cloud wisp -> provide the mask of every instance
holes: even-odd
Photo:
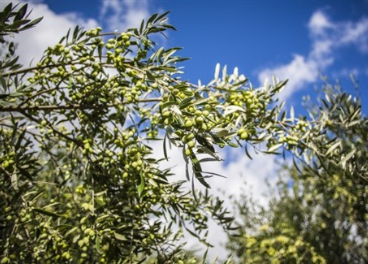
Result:
[[[219,149],[218,155],[228,161],[226,167],[223,162],[211,162],[202,164],[203,171],[214,172],[225,177],[215,176],[206,180],[212,188],[208,191],[215,196],[224,200],[224,206],[232,212],[233,204],[229,197],[230,195],[236,198],[240,198],[241,194],[245,193],[253,198],[258,204],[267,205],[269,199],[265,196],[269,190],[266,180],[270,183],[270,186],[275,186],[277,181],[277,172],[280,167],[276,160],[275,156],[268,155],[256,154],[249,150],[253,159],[252,161],[245,155],[244,149],[239,148],[226,151]],[[227,235],[218,224],[210,220],[208,231],[208,241],[215,246],[209,249],[208,254],[209,260],[219,257],[221,259],[226,259],[228,253],[223,246],[227,239]],[[171,172],[175,175],[172,179],[174,181],[186,180],[185,171],[186,171],[185,164],[181,149],[173,147],[167,149],[168,161],[162,161],[159,165],[163,168],[172,168]],[[191,249],[198,249],[199,255],[204,252],[205,248],[197,239],[186,233],[185,242],[187,243],[186,248]],[[154,157],[164,157],[164,155],[161,141],[153,141],[151,147],[155,150]],[[196,189],[205,189],[200,183],[194,179]],[[188,182],[188,189],[192,184]]]
[[[111,1],[107,0],[103,0],[99,17],[99,21],[103,24],[104,28],[108,30],[121,32],[129,28],[134,28],[139,27],[142,20],[148,18],[150,14],[149,8],[149,4],[147,0],[137,1],[121,0]]]
[[[41,2],[33,1],[28,3],[29,8],[32,12],[30,18],[33,19],[40,17],[44,18],[36,27],[26,31],[21,34],[15,36],[15,41],[19,43],[18,52],[20,55],[20,62],[27,67],[32,61],[32,66],[40,59],[43,53],[48,46],[53,46],[66,34],[68,30],[78,25],[88,30],[89,29],[102,25],[105,31],[109,30],[114,31],[116,30],[120,32],[132,27],[139,27],[142,20],[148,18],[150,14],[148,1],[144,0],[135,2],[127,0],[118,0],[114,1],[104,0],[101,3],[100,13],[98,18],[84,18],[79,12],[69,12],[60,14],[51,9],[47,4]],[[0,9],[4,8],[10,1],[0,2]]]
[[[28,9],[33,11],[32,12],[29,18],[34,19],[39,17],[43,17],[43,19],[37,26],[18,35],[15,35],[15,41],[19,44],[18,49],[18,53],[20,56],[20,62],[27,67],[32,61],[32,66],[40,59],[43,53],[48,46],[53,46],[66,34],[69,29],[79,25],[87,29],[97,27],[98,23],[95,19],[90,18],[86,19],[82,18],[78,13],[72,12],[62,14],[58,14],[49,8],[49,6],[43,3],[32,2],[28,4]],[[5,1],[0,3],[0,9],[4,8],[9,2]]]
[[[280,96],[282,100],[289,98],[296,92],[303,88],[307,85],[317,81],[321,71],[323,71],[334,62],[334,54],[340,49],[349,45],[354,45],[360,53],[368,53],[368,18],[362,18],[355,22],[351,21],[337,22],[331,20],[324,11],[318,10],[312,14],[308,24],[308,28],[311,40],[311,49],[306,56],[298,54],[294,55],[292,60],[288,63],[274,67],[262,69],[257,76],[261,84],[265,80],[275,76],[280,79],[290,79],[287,87]]]

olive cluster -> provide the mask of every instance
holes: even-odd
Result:
[[[202,108],[198,108],[191,105],[183,109],[182,112],[184,114],[179,114],[174,111],[169,107],[162,109],[161,114],[157,113],[152,116],[152,123],[155,124],[171,125],[176,128],[176,133],[180,138],[181,143],[187,147],[185,151],[186,155],[189,156],[196,144],[195,137],[195,133],[207,131],[211,130],[218,122],[219,118],[205,108],[211,107],[207,106]]]
[[[142,151],[143,153],[145,152],[143,147],[131,145],[126,152],[125,163],[123,177],[126,178],[129,174],[129,172],[135,172],[143,170],[144,164],[142,160]]]
[[[243,91],[233,92],[228,96],[227,101],[224,106],[233,105],[241,107],[245,107],[247,113],[251,115],[252,116],[257,116],[260,111],[264,111],[265,107],[265,103],[254,91],[248,90],[247,91]]]
[[[41,68],[34,71],[34,75],[27,80],[31,83],[38,82],[39,84],[46,85],[48,81],[54,84],[58,84],[62,79],[66,80],[66,78],[73,75],[75,81],[82,86],[76,90],[74,85],[68,85],[70,97],[74,100],[81,99],[83,95],[91,91],[91,87],[100,86],[94,81],[99,74],[104,73],[100,62],[94,54],[94,50],[98,47],[102,48],[105,45],[101,38],[96,38],[101,30],[102,29],[98,28],[87,32],[87,34],[91,39],[87,39],[88,44],[84,41],[77,43],[63,44],[59,43],[53,47],[48,48],[43,59],[37,65]],[[115,44],[114,49],[117,45],[121,45],[125,48],[128,48],[130,44],[130,33],[123,33],[119,38],[109,40],[110,42],[106,44],[107,47],[111,47],[113,41]],[[114,65],[119,69],[123,69],[122,64],[124,63],[123,57],[119,55],[122,51],[117,48],[116,47],[114,55],[109,51],[107,52],[108,62],[112,60],[115,64],[120,61],[121,65]],[[91,79],[92,83],[88,86],[88,79]],[[106,85],[105,90],[109,91],[109,85]],[[51,70],[48,65],[55,65]],[[120,43],[122,39],[125,43]],[[54,96],[57,91],[53,91]],[[113,85],[110,87],[117,87]]]
[[[92,140],[90,139],[86,139],[84,140],[83,141],[84,146],[83,150],[83,154],[87,155],[88,154],[93,153],[93,149],[91,145],[92,144]]]
[[[12,172],[14,169],[15,159],[16,155],[14,151],[10,151],[6,156],[1,156],[0,159],[1,165],[3,169],[9,172]]]
[[[125,51],[124,50],[120,51],[117,51],[116,49],[122,48],[126,48],[130,46],[131,44],[130,40],[131,36],[131,33],[129,32],[124,32],[120,34],[120,37],[116,38],[109,39],[106,45],[106,48],[110,50],[113,49],[115,49],[115,51],[118,55],[119,54]]]
[[[86,30],[86,35],[90,37],[95,37],[99,36],[99,34],[102,30],[102,28],[100,27],[96,27],[98,28],[91,29],[87,31]]]
[[[119,136],[115,136],[114,144],[115,144],[119,147],[124,148],[128,142],[131,143],[131,140],[137,140],[138,138],[136,132],[137,134],[137,130],[134,128],[129,129],[131,130],[125,130],[121,132]],[[117,132],[118,132],[117,128],[116,131]]]
[[[81,251],[80,252],[80,258],[79,263],[84,263],[85,261],[89,256],[88,254],[88,250],[93,248],[94,244],[94,240],[96,235],[96,233],[93,229],[89,228],[85,225],[85,218],[82,218],[80,222],[81,226],[80,227],[80,233],[79,238],[74,242],[77,244]],[[90,241],[92,240],[93,242]]]
[[[306,132],[309,126],[308,122],[307,122],[303,120],[299,120],[295,127],[295,130],[302,132]]]
[[[162,114],[155,114],[152,121],[154,125],[155,124],[161,123],[165,125],[173,124],[178,127],[182,127],[185,131],[191,131],[195,129],[202,131],[207,131],[215,125],[214,115],[209,112],[205,107],[204,109],[198,108],[193,107],[195,106],[190,106],[181,111],[186,113],[186,115],[178,115],[168,107],[162,109]],[[181,117],[182,123],[179,120]]]
[[[294,146],[298,145],[298,141],[299,139],[297,136],[289,135],[284,136],[286,135],[281,134],[279,138],[279,142],[281,143],[285,143],[287,144],[289,149],[293,146]]]
[[[73,58],[72,57],[72,55],[70,53],[70,49],[69,47],[62,44],[63,43],[59,43],[52,47],[48,47],[48,49],[46,51],[47,56],[64,56],[69,59]],[[73,50],[77,50],[75,51],[81,50],[78,45],[78,50],[77,48],[73,48]],[[48,62],[44,61],[44,64],[49,64],[50,60]],[[39,63],[38,66],[41,66]]]
[[[20,222],[24,223],[29,221],[32,220],[34,215],[33,214],[32,208],[28,207],[27,208],[23,208],[20,212],[19,214],[20,218]]]
[[[291,149],[292,147],[297,146],[299,141],[300,141],[301,136],[306,132],[309,126],[309,123],[303,120],[299,120],[296,125],[291,128],[291,132],[285,135],[285,133],[281,131],[279,133],[279,137],[278,142],[280,143],[284,143],[288,144],[287,149]]]
[[[158,129],[156,129],[153,127],[148,127],[147,130],[148,131],[147,134],[147,138],[153,139],[156,138],[159,132],[158,133]]]
[[[227,104],[225,103],[227,105],[234,105],[242,107],[244,104],[244,97],[242,93],[238,92],[234,92],[232,93],[228,96],[228,100]]]
[[[6,218],[4,218],[8,221],[9,221],[13,220],[16,216],[15,212],[13,211],[12,207],[9,206],[5,208],[5,212]]]
[[[258,114],[261,109],[262,111],[265,107],[264,103],[259,99],[255,93],[256,92],[249,91],[245,91],[243,94],[244,101],[246,102],[246,107],[250,114],[254,116]]]
[[[50,128],[48,128],[47,123],[47,122],[48,121],[45,120],[41,121],[41,122],[38,127],[39,127],[39,131],[41,134],[50,135],[54,132],[54,130]],[[61,132],[65,132],[65,127],[60,127],[59,131]],[[40,145],[41,148],[45,146],[41,144]]]
[[[237,135],[238,135],[240,139],[245,140],[249,139],[250,138],[256,133],[255,129],[250,129],[246,127],[240,127],[237,131]]]
[[[105,47],[109,50],[106,53],[107,59],[107,63],[113,63],[115,67],[121,71],[125,70],[124,64],[125,60],[124,56],[123,56],[126,50],[130,47],[131,43],[130,39],[132,34],[128,33],[123,33],[117,38],[113,38],[109,39]]]

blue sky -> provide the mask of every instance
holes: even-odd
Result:
[[[229,70],[238,67],[240,72],[246,75],[255,86],[261,85],[265,78],[275,75],[281,79],[288,78],[291,83],[282,98],[298,108],[302,95],[309,94],[313,96],[315,84],[319,83],[318,73],[326,74],[331,80],[339,79],[347,87],[351,87],[348,76],[352,72],[360,83],[362,99],[368,98],[367,86],[368,82],[368,0],[362,0],[301,0],[297,1],[285,0],[230,0],[226,1],[192,0],[148,1],[138,0],[134,1],[124,0],[67,1],[44,0],[51,10],[58,14],[77,13],[79,17],[86,20],[93,19],[105,29],[121,30],[156,12],[171,10],[170,21],[179,31],[169,33],[169,40],[162,44],[168,47],[179,46],[184,48],[180,55],[192,58],[183,64],[186,78],[195,83],[199,78],[206,84],[212,77],[216,63],[227,65]],[[355,30],[358,31],[345,41],[341,40]],[[321,51],[323,45],[329,45],[326,51]],[[368,107],[364,105],[364,111],[368,112]],[[313,46],[321,43],[321,47]]]
[[[325,74],[332,81],[338,78],[347,89],[352,87],[348,74],[354,74],[360,85],[364,113],[368,113],[368,107],[364,102],[368,95],[368,0],[295,0],[226,0],[88,0],[36,0],[30,1],[34,17],[42,15],[46,18],[38,27],[24,34],[20,39],[20,50],[24,51],[25,64],[48,46],[55,43],[69,28],[78,24],[88,28],[101,25],[106,31],[115,30],[122,31],[129,27],[138,26],[141,20],[157,12],[171,11],[169,17],[171,23],[179,30],[168,32],[169,40],[161,40],[160,44],[169,47],[184,47],[180,54],[192,59],[183,63],[185,70],[184,78],[196,83],[200,78],[204,84],[212,79],[216,63],[227,65],[230,72],[235,67],[239,67],[239,72],[248,77],[254,86],[261,86],[266,78],[270,78],[274,75],[280,79],[289,79],[289,84],[280,97],[296,108],[296,112],[302,112],[300,100],[304,94],[315,95],[314,86],[320,84],[319,73]],[[24,45],[22,50],[22,42],[32,45],[33,49],[29,50],[29,45]],[[0,1],[1,6],[8,1]]]
[[[297,113],[302,111],[300,104],[303,95],[315,96],[314,86],[320,84],[319,73],[327,75],[330,80],[340,79],[344,87],[351,91],[352,86],[348,74],[353,73],[359,82],[364,113],[368,114],[368,0],[337,0],[331,1],[315,0],[197,0],[36,0],[30,2],[34,17],[44,16],[44,20],[35,28],[17,37],[22,62],[28,64],[30,60],[39,58],[47,46],[54,45],[70,28],[78,24],[86,28],[101,26],[107,31],[114,30],[122,31],[127,28],[139,25],[140,21],[154,13],[170,10],[170,22],[179,30],[169,32],[167,40],[161,38],[159,42],[166,47],[184,47],[180,54],[184,57],[191,57],[191,60],[184,62],[185,71],[184,78],[196,84],[199,78],[205,84],[213,78],[216,64],[227,65],[229,73],[235,67],[239,67],[239,72],[249,78],[255,87],[261,86],[265,78],[275,75],[281,79],[290,79],[289,83],[281,97],[287,101],[289,106],[293,105]],[[266,201],[262,195],[267,189],[264,179],[275,180],[275,172],[278,166],[274,157],[257,155],[251,162],[244,154],[244,150],[231,150],[219,154],[227,160],[226,165],[220,163],[208,165],[204,170],[213,171],[229,177],[211,179],[212,191],[220,188],[227,193],[236,196],[243,192],[252,190],[256,200],[262,202]],[[173,150],[170,154],[170,166],[177,165],[172,171],[179,176],[183,174],[183,162],[180,151]],[[213,225],[209,237],[214,244],[224,241],[225,235]],[[209,255],[225,257],[226,253],[221,246],[217,246]],[[0,8],[10,1],[0,0]],[[163,147],[160,141],[155,149],[159,150]],[[248,186],[238,184],[246,179]]]

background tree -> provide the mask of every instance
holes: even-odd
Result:
[[[280,109],[273,98],[286,84],[276,80],[256,90],[235,69],[233,74],[227,74],[225,66],[221,79],[217,66],[214,80],[207,85],[195,85],[181,79],[177,64],[185,59],[175,55],[179,48],[157,48],[151,38],[152,34],[175,28],[167,23],[167,13],[153,15],[138,28],[119,33],[102,33],[101,27],[86,31],[78,27],[70,31],[54,47],[49,47],[36,65],[28,68],[18,64],[15,46],[11,39],[12,35],[35,25],[40,19],[32,21],[27,18],[27,4],[20,7],[9,4],[0,14],[0,36],[4,47],[0,67],[0,243],[1,263],[18,263],[31,262],[126,263],[141,262],[151,255],[159,263],[176,263],[187,260],[178,243],[184,229],[207,246],[208,221],[211,217],[227,230],[233,230],[233,219],[223,206],[223,200],[209,195],[207,178],[217,174],[202,171],[201,163],[221,160],[214,147],[247,145],[259,148],[258,143],[267,142],[266,153],[273,153],[282,145],[301,150],[306,141],[308,124],[304,121],[289,120],[279,115]],[[150,144],[153,140],[163,140],[164,158],[168,159],[166,145],[173,145],[183,150],[183,160],[186,164],[186,179],[174,178],[170,170],[162,167]],[[195,187],[195,181],[207,187],[202,191]],[[187,181],[193,182],[192,191],[184,186]]]
[[[326,82],[323,88],[324,94],[320,99],[318,105],[307,102],[307,108],[311,118],[316,125],[311,133],[314,134],[302,156],[294,154],[294,166],[287,167],[282,170],[277,189],[277,195],[271,199],[267,207],[257,206],[249,197],[245,196],[236,201],[236,207],[241,216],[239,237],[230,237],[228,248],[238,256],[242,262],[251,263],[368,263],[368,225],[367,190],[368,172],[367,168],[368,146],[368,120],[361,112],[361,103],[359,99],[341,91],[340,84],[331,85]]]

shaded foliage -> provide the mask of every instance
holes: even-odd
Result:
[[[326,82],[323,88],[324,94],[320,98],[317,105],[307,101],[306,106],[314,126],[310,133],[313,135],[302,155],[294,153],[294,165],[283,169],[280,178],[277,195],[271,199],[267,207],[257,206],[249,197],[245,196],[236,201],[236,206],[241,216],[239,237],[230,237],[228,248],[246,263],[263,263],[269,261],[273,263],[366,263],[368,259],[368,217],[367,196],[368,170],[367,165],[368,151],[368,120],[361,112],[361,100],[343,92],[339,84],[333,85]]]
[[[0,79],[0,251],[2,263],[39,263],[65,262],[82,263],[142,263],[149,257],[158,263],[177,263],[188,260],[181,248],[180,240],[184,229],[207,247],[208,220],[212,219],[229,231],[234,229],[233,218],[224,207],[221,199],[211,196],[206,188],[211,187],[207,179],[217,173],[203,171],[201,163],[222,160],[215,151],[215,147],[258,147],[259,143],[267,142],[265,153],[274,154],[281,145],[301,152],[307,142],[309,124],[302,120],[298,121],[280,114],[280,107],[274,98],[286,83],[277,80],[256,89],[236,69],[229,75],[224,67],[220,78],[220,66],[216,68],[214,80],[206,85],[195,85],[181,79],[178,64],[186,59],[176,55],[179,48],[159,49],[150,37],[154,34],[175,28],[167,23],[167,13],[153,15],[138,28],[119,33],[102,33],[101,27],[86,31],[78,27],[70,31],[54,46],[48,48],[36,66],[26,68],[19,64],[12,35],[37,24],[40,20],[27,20],[27,4],[21,7],[10,4],[0,14],[1,41],[9,46],[1,58]],[[167,146],[182,148],[186,171],[182,180],[163,167],[152,146],[159,139],[163,144],[164,156],[167,160]],[[184,185],[188,181],[192,183],[191,191]],[[195,183],[206,187],[202,192]]]

